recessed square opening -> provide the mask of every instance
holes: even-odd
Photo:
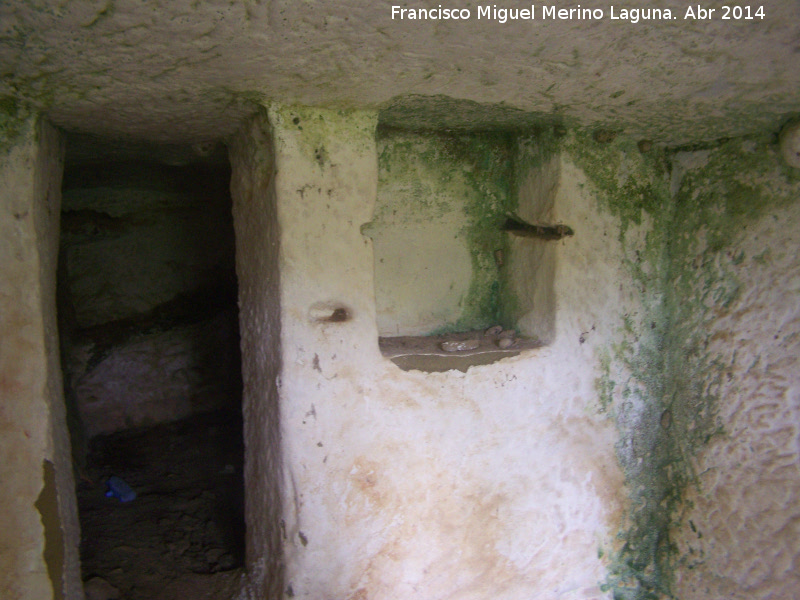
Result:
[[[508,219],[513,217],[540,224],[552,221],[558,178],[558,164],[551,135],[507,132],[424,133],[381,128],[378,137],[379,175],[377,200],[373,220],[362,227],[362,232],[373,240],[375,263],[375,287],[378,328],[382,353],[404,369],[439,371],[488,363],[549,343],[554,336],[554,302],[555,243],[551,240],[521,237],[505,230]]]
[[[129,600],[153,598],[188,575],[236,572],[244,563],[242,397],[234,239],[229,186],[232,171],[222,144],[201,147],[137,144],[68,135],[63,183],[58,282],[58,313],[65,398],[72,442],[81,530],[81,568],[87,590],[101,581]],[[126,484],[136,495],[128,497]]]

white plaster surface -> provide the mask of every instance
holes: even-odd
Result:
[[[0,285],[0,459],[0,597],[16,600],[38,600],[56,597],[79,600],[83,597],[78,561],[79,528],[75,503],[70,449],[65,420],[59,364],[55,304],[55,283],[63,144],[57,131],[48,125],[31,120],[23,125],[22,134],[0,159]],[[55,506],[60,524],[50,519],[46,524],[34,503],[46,495]],[[45,560],[45,526],[54,556],[52,582]],[[54,465],[54,481],[43,485],[43,464],[46,459]]]
[[[41,310],[44,327],[44,343],[47,366],[47,378],[45,392],[50,412],[51,460],[54,465],[59,524],[50,524],[51,528],[60,526],[62,539],[55,538],[53,544],[63,544],[63,551],[57,550],[55,555],[63,555],[63,559],[50,559],[56,562],[64,560],[53,572],[62,569],[61,580],[53,583],[56,591],[60,585],[67,600],[81,600],[83,596],[78,550],[80,537],[70,439],[66,424],[66,410],[63,397],[63,388],[56,309],[56,285],[62,174],[64,162],[64,143],[61,133],[44,120],[39,120],[36,138],[38,146],[34,191],[34,210],[37,234],[37,248],[39,255],[39,275],[42,287]],[[54,598],[59,599],[59,593],[54,590]]]
[[[627,299],[616,238],[619,224],[610,216],[598,213],[577,169],[564,161],[553,216],[575,224],[576,238],[556,248],[556,334],[552,345],[486,366],[434,374],[401,371],[378,353],[372,244],[358,230],[372,216],[377,182],[373,115],[275,107],[269,111],[276,135],[276,195],[281,235],[281,425],[285,468],[283,506],[286,587],[295,598],[396,599],[526,599],[605,598],[598,586],[607,575],[598,551],[612,549],[626,495],[614,454],[615,433],[596,406],[594,349],[617,327]],[[309,308],[319,303],[346,306],[353,318],[344,322],[320,322],[309,318]],[[580,334],[595,325],[597,333],[581,343]],[[314,156],[318,148],[325,148],[326,160],[321,163]]]
[[[246,598],[438,599],[598,599],[610,596],[600,590],[626,508],[626,492],[615,454],[616,433],[597,405],[598,352],[618,336],[622,314],[635,319],[640,309],[618,240],[620,221],[599,209],[584,176],[566,154],[555,157],[525,195],[546,197],[547,217],[571,225],[576,235],[553,245],[552,339],[550,345],[489,365],[441,373],[403,372],[379,354],[373,246],[359,228],[373,216],[377,194],[376,113],[273,106],[241,130],[230,146],[243,354],[248,578],[239,595]],[[800,456],[800,394],[797,383],[800,275],[796,253],[800,209],[796,203],[768,211],[732,242],[730,255],[716,257],[720,265],[734,270],[742,289],[731,306],[719,310],[711,322],[708,352],[724,364],[723,378],[707,381],[708,391],[719,397],[723,431],[692,464],[699,484],[687,494],[681,529],[671,533],[679,549],[674,595],[682,599],[793,599],[798,588],[798,460]],[[81,599],[76,552],[78,536],[56,352],[54,289],[60,160],[56,131],[28,123],[25,136],[0,159],[0,174],[6,185],[0,193],[0,392],[0,471],[0,596],[28,600],[53,597],[45,563],[42,520],[34,505],[42,490],[42,460],[55,462],[67,562],[66,598]],[[646,221],[626,233],[628,251],[633,253],[651,226]],[[342,307],[347,319],[325,319]]]
[[[460,300],[467,294],[472,277],[471,258],[464,239],[458,240],[463,219],[442,219],[435,222],[418,223],[413,226],[402,226],[382,232],[374,241],[375,250],[378,255],[376,263],[376,296],[380,306],[378,320],[379,333],[383,336],[423,335],[455,322],[461,314]]]
[[[679,541],[680,568],[675,596],[687,600],[793,600],[800,589],[800,404],[800,262],[796,251],[800,242],[800,205],[796,202],[788,207],[772,209],[756,222],[748,223],[720,263],[728,264],[740,281],[740,294],[729,308],[718,310],[718,316],[709,325],[710,343],[705,351],[724,367],[723,376],[706,381],[708,390],[719,397],[720,423],[724,433],[715,437],[693,465],[699,484],[689,490],[683,528],[674,535]],[[739,265],[730,266],[730,258],[741,253],[744,259]]]

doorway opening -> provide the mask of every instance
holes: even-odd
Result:
[[[125,143],[72,134],[67,139],[63,187],[58,279],[58,316],[65,398],[72,441],[81,531],[81,569],[86,587],[102,587],[104,597],[131,600],[180,597],[180,581],[199,575],[236,580],[245,559],[241,364],[234,237],[230,190],[231,169],[225,147],[218,143],[192,147]]]

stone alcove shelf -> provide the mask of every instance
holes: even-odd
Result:
[[[526,337],[510,330],[503,331],[501,327],[496,326],[483,331],[470,331],[435,335],[384,337],[379,338],[379,344],[382,354],[404,370],[418,370],[428,372],[441,372],[453,369],[465,372],[470,366],[487,365],[502,359],[517,356],[523,351],[541,347],[546,344],[535,337]],[[545,225],[527,223],[515,215],[509,215],[501,229],[515,236],[550,241],[557,241],[574,234],[573,230],[565,224]]]
[[[424,336],[381,337],[379,343],[382,354],[405,371],[414,370],[429,372],[441,372],[453,369],[465,372],[470,366],[489,365],[501,359],[519,355],[522,351],[540,347],[545,345],[537,339],[516,337],[510,347],[502,348],[498,346],[498,336],[479,331],[464,332]],[[477,347],[455,351],[445,351],[442,346],[448,343],[469,342],[477,342]]]

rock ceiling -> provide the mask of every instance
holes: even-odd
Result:
[[[613,7],[618,16],[623,8],[671,10],[671,19],[628,20],[611,18],[612,0],[553,5],[533,4],[534,20],[477,19],[480,3],[464,0],[440,6],[470,10],[468,20],[392,20],[392,2],[369,0],[4,0],[0,5],[0,102],[6,113],[32,105],[47,112],[53,122],[70,131],[151,141],[192,143],[227,137],[258,102],[274,101],[331,107],[379,109],[385,123],[404,127],[464,129],[529,126],[542,119],[621,130],[667,145],[691,144],[726,137],[777,130],[787,118],[800,114],[800,3],[795,0],[774,0],[764,7],[764,19],[721,20],[722,2],[707,2],[701,6],[717,10],[709,20],[683,19],[689,3],[672,0],[637,1]],[[603,18],[543,19],[543,6],[599,8]],[[440,2],[399,3],[403,8],[437,8]],[[529,8],[531,4],[507,3],[498,8]]]

